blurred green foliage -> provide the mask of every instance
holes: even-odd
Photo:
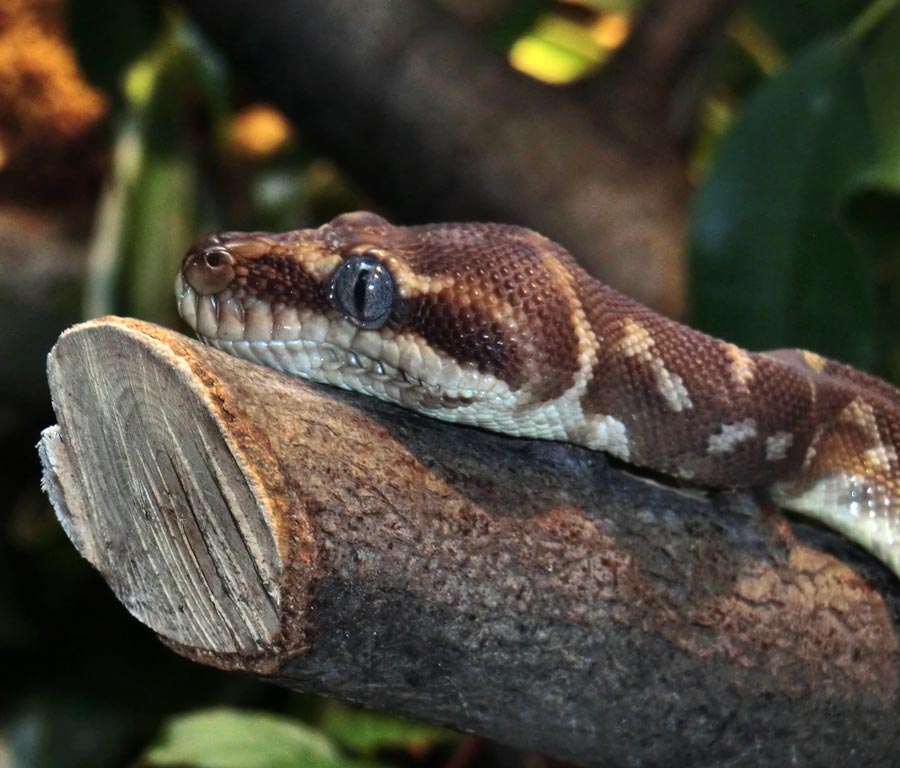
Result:
[[[216,58],[182,20],[170,13],[162,26],[160,37],[141,58],[124,69],[122,108],[114,138],[113,171],[101,202],[90,254],[85,314],[92,317],[113,313],[123,307],[138,317],[172,326],[178,321],[172,302],[166,301],[185,246],[196,234],[203,220],[198,207],[202,163],[206,148],[205,136],[199,136],[193,121],[202,116],[210,126],[221,124],[227,114],[226,73]]]
[[[85,298],[85,315],[127,314],[175,328],[179,322],[172,297],[173,279],[187,245],[201,233],[227,229],[263,229],[278,231],[307,226],[358,205],[361,197],[335,169],[288,136],[268,157],[253,156],[253,149],[243,150],[228,137],[240,115],[232,77],[218,56],[172,6],[162,15],[116,12],[114,18],[142,21],[155,31],[151,37],[132,32],[130,39],[147,43],[132,52],[131,61],[122,54],[117,91],[119,109],[112,122],[112,169],[100,203],[89,254],[89,270]],[[91,16],[93,3],[105,7],[103,0],[80,0],[73,5]],[[97,63],[99,79],[106,83],[112,76]]]
[[[696,195],[691,231],[692,301],[695,322],[703,328],[749,348],[806,347],[897,379],[898,373],[897,289],[900,233],[900,165],[897,161],[900,138],[897,103],[900,98],[900,7],[895,0],[878,0],[848,25],[801,49],[780,74],[754,90],[743,106],[741,116],[720,145],[708,177]]]
[[[333,744],[320,733],[294,720],[265,713],[246,712],[213,709],[176,718],[165,724],[160,741],[146,753],[141,763],[147,766],[179,766],[190,765],[199,768],[291,768],[302,765],[311,768],[352,768],[356,764],[350,759],[342,756]]]
[[[200,768],[292,768],[297,765],[306,768],[378,768],[380,764],[373,759],[376,754],[388,749],[412,752],[427,751],[435,743],[456,741],[458,737],[444,730],[367,711],[355,710],[339,705],[330,705],[324,711],[324,717],[314,726],[306,725],[294,719],[274,716],[268,713],[219,709],[210,709],[173,718],[164,727],[158,742],[150,748],[138,763],[143,766],[196,766]]]
[[[803,345],[900,379],[900,224],[900,0],[820,0],[814,4],[752,0],[733,23],[692,149],[700,180],[691,222],[690,255],[694,321],[705,329],[754,348]],[[283,766],[437,765],[455,742],[446,731],[289,693],[185,662],[163,647],[122,609],[64,539],[36,488],[33,454],[26,465],[10,466],[28,485],[9,505],[0,546],[0,662],[8,673],[0,706],[0,763],[30,768],[92,766]],[[90,274],[84,301],[87,315],[115,312],[175,324],[172,279],[186,244],[204,231],[227,228],[280,230],[316,224],[343,210],[370,205],[336,167],[291,133],[271,151],[248,153],[229,138],[253,96],[176,11],[149,0],[69,0],[69,24],[82,64],[92,81],[105,90],[115,108],[108,127],[112,163],[92,234]],[[491,42],[508,52],[524,42],[529,64],[557,82],[584,76],[599,66],[606,54],[597,25],[581,24],[551,0],[523,0],[485,31]],[[609,15],[633,12],[636,0],[586,0],[580,5]]]
[[[354,709],[336,702],[329,702],[322,712],[318,722],[322,732],[347,751],[366,757],[373,757],[380,751],[386,749],[405,750],[413,753],[425,751],[432,745],[457,742],[459,736],[447,730],[374,712]]]

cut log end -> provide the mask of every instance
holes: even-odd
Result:
[[[135,617],[169,641],[202,650],[246,654],[260,653],[278,640],[282,565],[266,501],[244,469],[246,463],[217,427],[216,406],[206,391],[192,385],[192,376],[164,345],[148,345],[146,336],[138,337],[125,326],[96,327],[89,324],[64,333],[48,357],[48,373],[59,425],[44,431],[39,448],[44,470],[44,485],[64,530],[79,552],[99,570],[124,605]]]

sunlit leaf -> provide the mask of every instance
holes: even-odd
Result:
[[[325,737],[313,730],[291,719],[265,714],[218,709],[204,711],[175,718],[167,724],[159,742],[148,750],[140,764],[147,766],[177,766],[181,768],[332,768],[352,768],[357,764],[343,757]]]
[[[509,52],[509,62],[518,70],[535,78],[551,84],[560,84],[572,81],[603,61],[609,51],[593,38],[590,28],[554,15],[549,14],[540,18],[532,30],[514,42]]]
[[[598,11],[606,13],[627,13],[631,14],[639,11],[646,0],[578,0],[578,4],[584,5]]]
[[[284,149],[292,137],[293,130],[289,121],[281,112],[266,104],[255,104],[242,110],[228,121],[226,132],[226,141],[231,152],[241,157],[259,160],[269,159]]]
[[[785,54],[766,28],[748,13],[738,13],[730,25],[730,36],[746,53],[753,61],[763,74],[769,76],[776,74],[785,64]]]

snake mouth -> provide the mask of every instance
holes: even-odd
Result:
[[[180,272],[177,277],[175,287],[178,311],[187,324],[200,336],[209,341],[255,342],[326,341],[329,330],[329,321],[325,316],[311,312],[303,312],[292,306],[282,303],[274,304],[266,300],[227,288],[216,293],[204,294],[196,290]]]
[[[180,315],[205,343],[236,356],[283,372],[417,408],[444,409],[469,405],[491,394],[495,383],[475,371],[463,369],[400,334],[395,334],[387,329],[365,330],[338,316],[330,317],[318,312],[281,304],[272,304],[254,297],[238,296],[228,289],[216,294],[202,295],[179,274],[176,280],[176,297]]]

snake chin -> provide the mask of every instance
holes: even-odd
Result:
[[[206,296],[199,295],[179,276],[176,285],[177,305],[182,317],[204,343],[236,356],[295,376],[372,396],[418,410],[431,411],[451,411],[496,402],[499,389],[506,388],[494,379],[440,358],[436,353],[425,351],[411,339],[394,336],[386,329],[375,331],[360,329],[339,317],[329,318],[317,313],[298,311],[295,307],[274,305],[251,298],[238,297],[228,291]],[[467,421],[453,416],[452,420]]]
[[[475,405],[482,397],[482,393],[469,389],[450,390],[418,378],[406,371],[369,356],[330,343],[300,339],[292,341],[273,340],[267,341],[228,340],[200,336],[202,341],[229,354],[308,380],[371,396],[417,410],[439,411]]]

